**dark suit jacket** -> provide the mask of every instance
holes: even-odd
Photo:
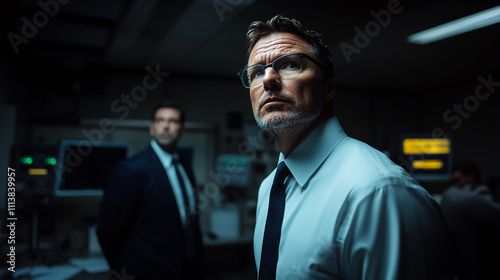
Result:
[[[193,221],[196,233],[197,257],[193,260],[189,260],[186,255],[186,238],[185,229],[181,221],[177,204],[169,181],[164,168],[151,146],[149,145],[145,150],[131,158],[119,164],[114,170],[108,181],[101,208],[97,233],[103,251],[111,268],[122,277],[124,271],[126,275],[135,276],[135,280],[174,279],[191,279],[195,277],[182,275],[188,265],[191,272],[200,268],[200,253],[202,245],[201,236],[197,213]],[[196,186],[191,166],[180,160],[194,188]]]

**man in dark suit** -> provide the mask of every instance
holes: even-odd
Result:
[[[174,104],[166,102],[154,109],[153,121],[150,127],[151,142],[145,150],[118,165],[109,179],[104,195],[97,232],[102,249],[113,273],[122,276],[135,276],[135,280],[172,279],[200,279],[200,255],[202,244],[195,199],[195,182],[192,169],[177,153],[177,144],[184,131],[185,114],[181,108]]]

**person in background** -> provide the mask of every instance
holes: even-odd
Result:
[[[278,15],[266,22],[257,21],[252,23],[247,31],[248,63],[238,74],[244,86],[249,89],[253,113],[259,127],[272,133],[280,153],[277,167],[262,183],[259,190],[254,237],[254,252],[259,279],[362,279],[366,280],[417,279],[454,279],[453,247],[438,206],[428,193],[400,167],[395,164],[386,156],[368,145],[347,136],[333,112],[333,102],[336,91],[332,58],[317,32],[306,30],[299,21]]]
[[[134,276],[136,280],[200,279],[202,242],[196,207],[196,185],[191,165],[177,154],[177,145],[184,131],[185,113],[179,106],[166,101],[154,110],[152,123],[149,129],[152,140],[145,150],[118,165],[109,179],[109,183],[104,192],[97,232],[103,252],[113,272],[121,275]]]
[[[441,208],[447,224],[457,243],[458,254],[459,258],[459,279],[500,279],[500,204],[494,201],[493,197],[488,187],[481,184],[481,177],[479,169],[473,162],[467,160],[453,164],[451,177],[453,186],[447,189],[442,195]]]

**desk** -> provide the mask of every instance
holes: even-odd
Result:
[[[44,265],[34,265],[16,269],[15,273],[3,274],[8,279],[21,279],[44,280],[89,280],[93,279],[100,280],[109,280],[109,267],[105,259],[101,257],[95,257],[93,258],[76,258],[62,264],[50,266]]]
[[[256,280],[256,272],[253,253],[252,240],[252,236],[246,236],[237,238],[222,238],[214,239],[204,238],[204,256],[203,265],[205,280],[223,280],[227,279],[252,280]],[[61,265],[51,266],[35,266],[38,270],[38,276],[41,278],[36,277],[30,278],[34,280],[52,280],[60,278],[53,278],[48,274],[49,270],[58,274],[67,276],[61,279],[71,280],[107,280],[114,279],[110,274],[106,265],[105,272],[91,273],[85,270],[86,265],[81,263],[93,259],[101,259],[101,265],[98,261],[92,266],[86,269],[90,271],[101,266],[104,259],[102,258],[85,258],[73,259],[72,262],[68,262]],[[30,268],[24,268],[26,273],[30,273]],[[44,272],[47,277],[42,278]],[[75,262],[75,260],[80,260],[80,262]]]

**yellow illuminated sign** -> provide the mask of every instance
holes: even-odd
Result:
[[[415,170],[416,169],[437,170],[443,168],[444,164],[441,160],[430,159],[426,160],[417,160],[413,161],[412,166]]]
[[[28,174],[31,175],[46,175],[48,174],[48,170],[43,168],[32,168],[28,169]]]
[[[415,138],[403,139],[403,153],[409,155],[420,154],[418,155],[425,154],[450,154],[450,143],[451,143],[450,139],[443,139],[437,138],[431,139]]]

